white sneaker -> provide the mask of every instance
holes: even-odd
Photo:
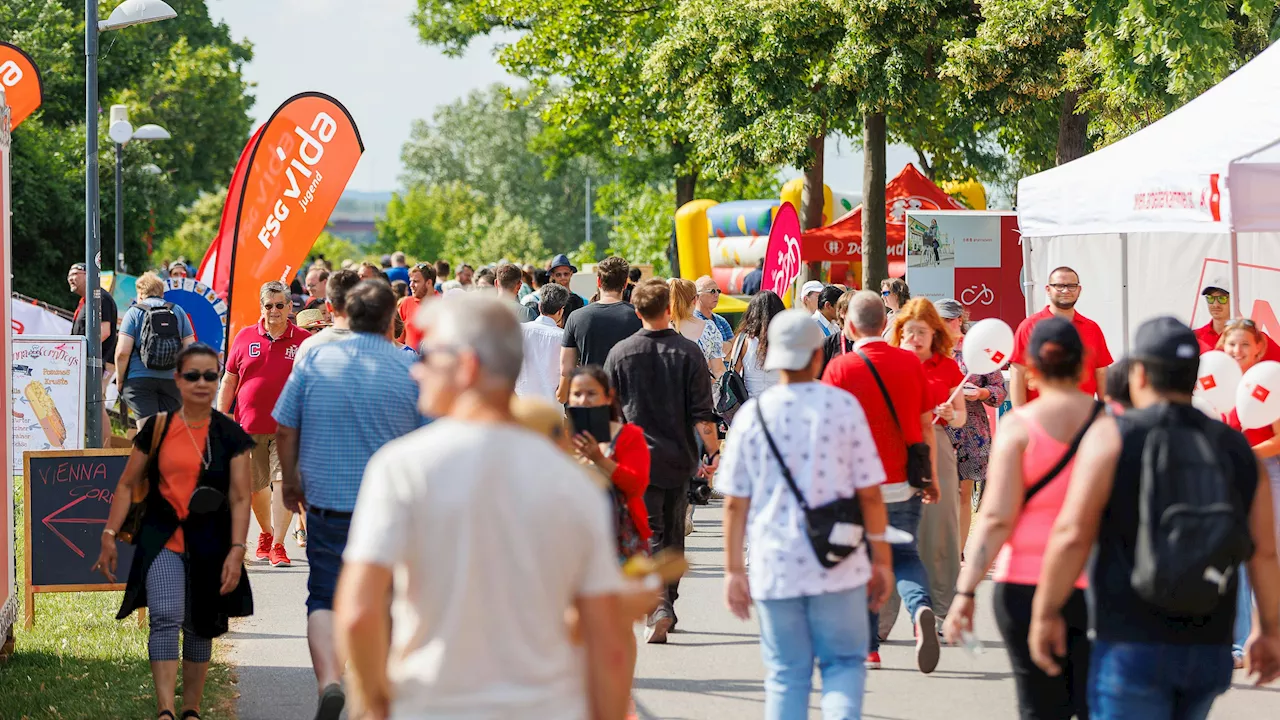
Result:
[[[694,532],[694,525],[693,518],[694,506],[693,504],[689,504],[686,509],[684,535],[687,536]]]

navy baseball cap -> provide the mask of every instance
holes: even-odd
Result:
[[[1173,316],[1160,316],[1143,322],[1137,329],[1131,355],[1134,359],[1155,361],[1170,364],[1198,363],[1200,352],[1199,343],[1192,329]]]

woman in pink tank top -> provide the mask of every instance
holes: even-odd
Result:
[[[989,569],[993,569],[992,607],[1014,671],[1020,719],[1027,720],[1087,719],[1088,619],[1082,574],[1063,612],[1068,628],[1068,651],[1063,674],[1049,677],[1032,662],[1027,641],[1031,618],[1031,607],[1049,534],[1064,501],[1071,473],[1075,445],[1103,406],[1078,389],[1085,351],[1080,336],[1069,321],[1051,317],[1035,325],[1028,350],[1028,369],[1039,394],[1036,399],[1003,418],[993,444],[987,482],[975,531],[966,548],[967,562],[957,582],[956,598],[947,616],[944,630],[950,643],[959,643],[972,631],[976,589]]]

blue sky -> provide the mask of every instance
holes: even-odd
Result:
[[[261,122],[285,99],[306,89],[327,92],[340,100],[354,116],[367,148],[347,188],[356,191],[385,191],[400,188],[400,151],[414,119],[429,118],[435,108],[495,82],[512,83],[493,58],[494,40],[475,42],[464,57],[454,59],[420,43],[409,19],[415,0],[208,0],[211,16],[228,24],[235,39],[247,39],[254,44],[255,58],[245,68],[246,78],[255,83],[256,102],[251,112],[255,123]],[[827,184],[836,191],[859,191],[862,183],[862,157],[847,140],[833,137],[827,142]],[[888,175],[891,179],[915,154],[907,148],[893,147],[888,154]]]

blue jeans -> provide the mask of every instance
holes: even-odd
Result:
[[[893,567],[896,578],[898,592],[907,608],[910,618],[914,621],[916,611],[921,607],[933,607],[929,592],[929,578],[920,558],[916,538],[920,523],[922,500],[918,494],[907,501],[886,504],[889,525],[912,534],[914,539],[908,544],[890,544]],[[878,652],[880,644],[878,633],[879,620],[878,613],[870,613],[870,626],[873,631],[870,637],[870,652]]]
[[[1229,645],[1183,645],[1148,643],[1119,643],[1095,640],[1090,666],[1089,701],[1091,717],[1096,720],[1203,720],[1208,716],[1213,701],[1230,687],[1233,665]]]
[[[348,513],[333,515],[324,510],[307,508],[307,539],[306,556],[309,564],[307,610],[308,615],[319,610],[332,610],[335,590],[342,567],[342,555],[345,549],[351,521]]]
[[[1245,644],[1251,632],[1252,604],[1252,587],[1248,580],[1244,564],[1239,567],[1239,579],[1236,615],[1233,631],[1233,654],[1242,656]]]
[[[822,676],[822,711],[824,720],[856,720],[860,718],[866,678],[865,662],[868,644],[867,605],[866,586],[842,592],[777,600],[756,600],[761,636],[762,657],[767,671],[764,717],[768,720],[803,720],[807,718],[815,658]]]

